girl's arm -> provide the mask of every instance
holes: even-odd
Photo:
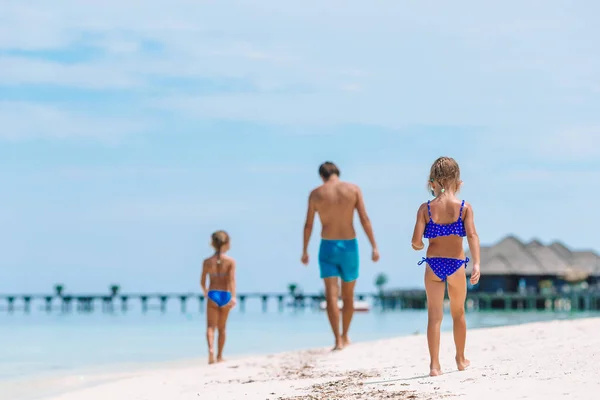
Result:
[[[237,302],[236,291],[236,282],[235,277],[236,265],[235,260],[232,259],[232,263],[229,272],[229,288],[232,298],[231,303],[233,308]]]
[[[235,275],[236,265],[235,260],[232,260],[232,263],[229,272],[229,288],[232,295],[232,297],[236,297],[236,286]]]
[[[423,236],[426,224],[425,214],[424,211],[426,207],[425,203],[420,206],[417,214],[412,240],[412,248],[417,251],[424,249]]]
[[[467,239],[473,263],[473,271],[471,277],[471,283],[475,284],[479,281],[480,275],[480,242],[475,226],[473,209],[471,205],[467,203],[465,206],[465,215],[464,222],[466,231]]]
[[[206,286],[207,276],[206,259],[203,263],[202,273],[201,276],[200,281],[200,285],[206,298],[208,291]]]

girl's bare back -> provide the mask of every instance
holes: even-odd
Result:
[[[228,290],[231,282],[231,271],[233,264],[233,259],[226,255],[220,255],[220,264],[217,255],[214,255],[204,260],[203,265],[205,272],[209,278],[209,290]]]
[[[427,257],[444,257],[461,259],[465,257],[463,237],[453,235],[451,236],[442,236],[430,239],[427,251]],[[436,198],[430,202],[431,215],[431,219],[438,224],[445,225],[453,223],[459,219],[460,209],[463,201],[454,196],[452,197]],[[461,218],[465,225],[465,229],[468,233],[469,229],[466,223],[467,215],[470,209],[470,205],[465,201]],[[424,203],[422,215],[426,223],[429,222],[429,218],[426,203]]]

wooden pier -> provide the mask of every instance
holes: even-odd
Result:
[[[51,295],[0,295],[0,311],[30,313],[34,305],[48,313],[54,312],[69,313],[73,312],[90,313],[98,310],[105,313],[121,312],[126,313],[135,301],[139,304],[143,313],[153,311],[166,312],[168,303],[176,301],[182,314],[190,311],[205,312],[205,299],[203,295],[190,293],[155,293],[153,294],[93,294],[75,295],[71,294]],[[466,302],[467,311],[484,310],[541,310],[564,311],[600,311],[600,291],[583,291],[568,294],[534,295],[469,293]],[[325,300],[323,294],[309,295],[299,294],[295,295],[279,293],[246,293],[237,295],[239,311],[244,312],[248,301],[260,302],[262,311],[267,313],[271,300],[276,301],[278,311],[283,312],[285,308],[302,309],[308,308],[318,309],[321,302]],[[374,309],[393,310],[426,309],[427,303],[424,291],[407,290],[386,294],[365,293],[356,295],[357,300],[371,300]]]

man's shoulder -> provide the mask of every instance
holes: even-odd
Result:
[[[351,191],[355,193],[360,193],[361,189],[360,189],[359,185],[358,185],[354,183],[345,181],[341,181],[340,184],[343,185],[343,188],[349,191]]]
[[[324,185],[320,185],[320,186],[313,188],[310,192],[310,197],[314,197],[316,195],[322,190],[323,186]]]
[[[343,181],[339,181],[334,187],[341,189],[345,192],[352,192],[357,194],[361,191],[359,185],[349,182]],[[331,188],[328,189],[326,185],[323,184],[311,190],[310,195],[311,198],[318,198],[323,195],[327,195]]]

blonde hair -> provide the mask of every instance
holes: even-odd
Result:
[[[459,190],[461,182],[460,177],[460,169],[458,163],[453,158],[447,157],[439,157],[432,165],[430,170],[429,183],[430,185],[436,182],[444,189],[449,189],[455,192]]]
[[[217,258],[217,264],[221,264],[221,248],[229,243],[230,238],[227,232],[223,230],[215,231],[211,236],[212,244],[216,252]]]

